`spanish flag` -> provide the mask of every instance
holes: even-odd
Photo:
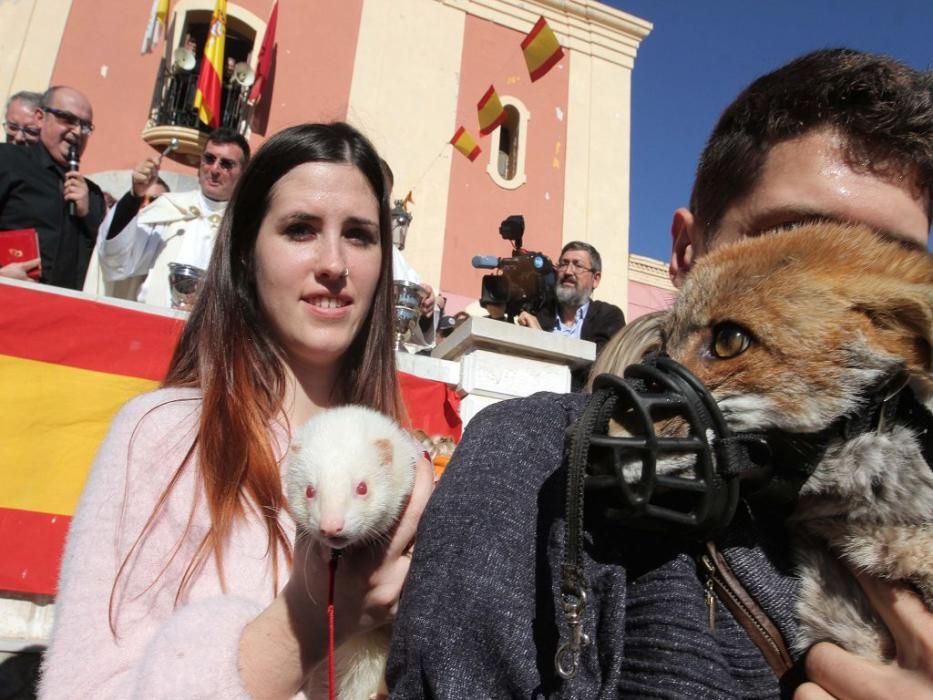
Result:
[[[200,121],[214,129],[220,126],[220,113],[226,27],[227,21],[226,0],[217,0],[213,13],[202,60],[194,103],[195,108],[198,109]]]
[[[540,17],[538,21],[522,42],[521,46],[532,82],[544,76],[564,55],[563,51],[555,35],[544,18]]]
[[[45,285],[19,285],[0,283],[0,304],[6,311],[0,323],[0,383],[4,388],[0,408],[0,590],[47,594],[55,593],[60,558],[68,528],[93,459],[116,411],[130,398],[156,387],[165,373],[184,321],[163,313],[148,313],[108,303],[93,302],[87,297],[54,292]]]
[[[472,136],[463,126],[458,128],[450,142],[457,150],[467,157],[470,161],[474,161],[481,151],[481,149]]]
[[[28,594],[54,595],[67,531],[94,458],[116,412],[128,400],[160,385],[185,322],[175,314],[133,303],[101,300],[51,286],[0,280],[0,387],[0,541],[0,590]],[[459,397],[450,385],[399,372],[400,385],[412,428],[460,440]]]
[[[480,135],[484,136],[489,134],[505,121],[506,115],[504,108],[495,90],[494,86],[491,85],[477,105]]]

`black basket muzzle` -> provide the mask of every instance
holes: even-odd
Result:
[[[584,416],[577,424],[570,456],[576,452],[584,468],[584,486],[587,502],[606,518],[640,528],[700,536],[729,524],[735,512],[740,496],[740,481],[767,479],[769,454],[763,434],[733,434],[710,393],[687,369],[666,355],[651,355],[641,363],[627,367],[623,378],[609,374],[600,375],[594,382],[594,396]],[[610,417],[624,427],[629,436],[614,437],[607,434]],[[658,435],[658,426],[677,424],[677,436]]]

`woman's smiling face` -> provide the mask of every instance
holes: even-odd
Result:
[[[255,246],[256,284],[260,307],[291,365],[336,370],[342,357],[362,327],[372,304],[379,279],[382,257],[380,243],[379,205],[368,180],[356,166],[347,163],[309,162],[295,167],[277,182],[272,190],[270,204],[259,230]]]

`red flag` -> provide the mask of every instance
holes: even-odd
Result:
[[[495,90],[494,86],[491,85],[477,105],[479,126],[479,131],[480,135],[484,136],[489,134],[505,121],[506,115],[504,108]]]
[[[532,82],[544,76],[563,56],[563,51],[554,33],[544,18],[540,17],[538,21],[522,42],[521,46],[528,68]]]
[[[262,91],[270,74],[277,22],[278,0],[275,0],[269,18],[257,62],[256,77],[248,98],[249,103],[254,104],[261,99]]]
[[[481,151],[481,150],[472,136],[462,125],[455,133],[450,142],[454,147],[471,161],[474,161]]]
[[[199,110],[199,120],[213,128],[220,127],[222,78],[224,59],[224,52],[227,18],[227,0],[217,0],[212,17],[204,52],[195,95],[194,106]]]

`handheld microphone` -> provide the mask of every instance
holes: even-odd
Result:
[[[478,255],[472,257],[472,267],[479,269],[498,269],[500,260],[497,256],[486,255]]]
[[[75,144],[70,144],[67,163],[68,167],[68,172],[77,172],[79,169],[79,158],[78,149]],[[76,204],[72,199],[68,203],[68,212],[69,216],[75,216],[76,212]]]

